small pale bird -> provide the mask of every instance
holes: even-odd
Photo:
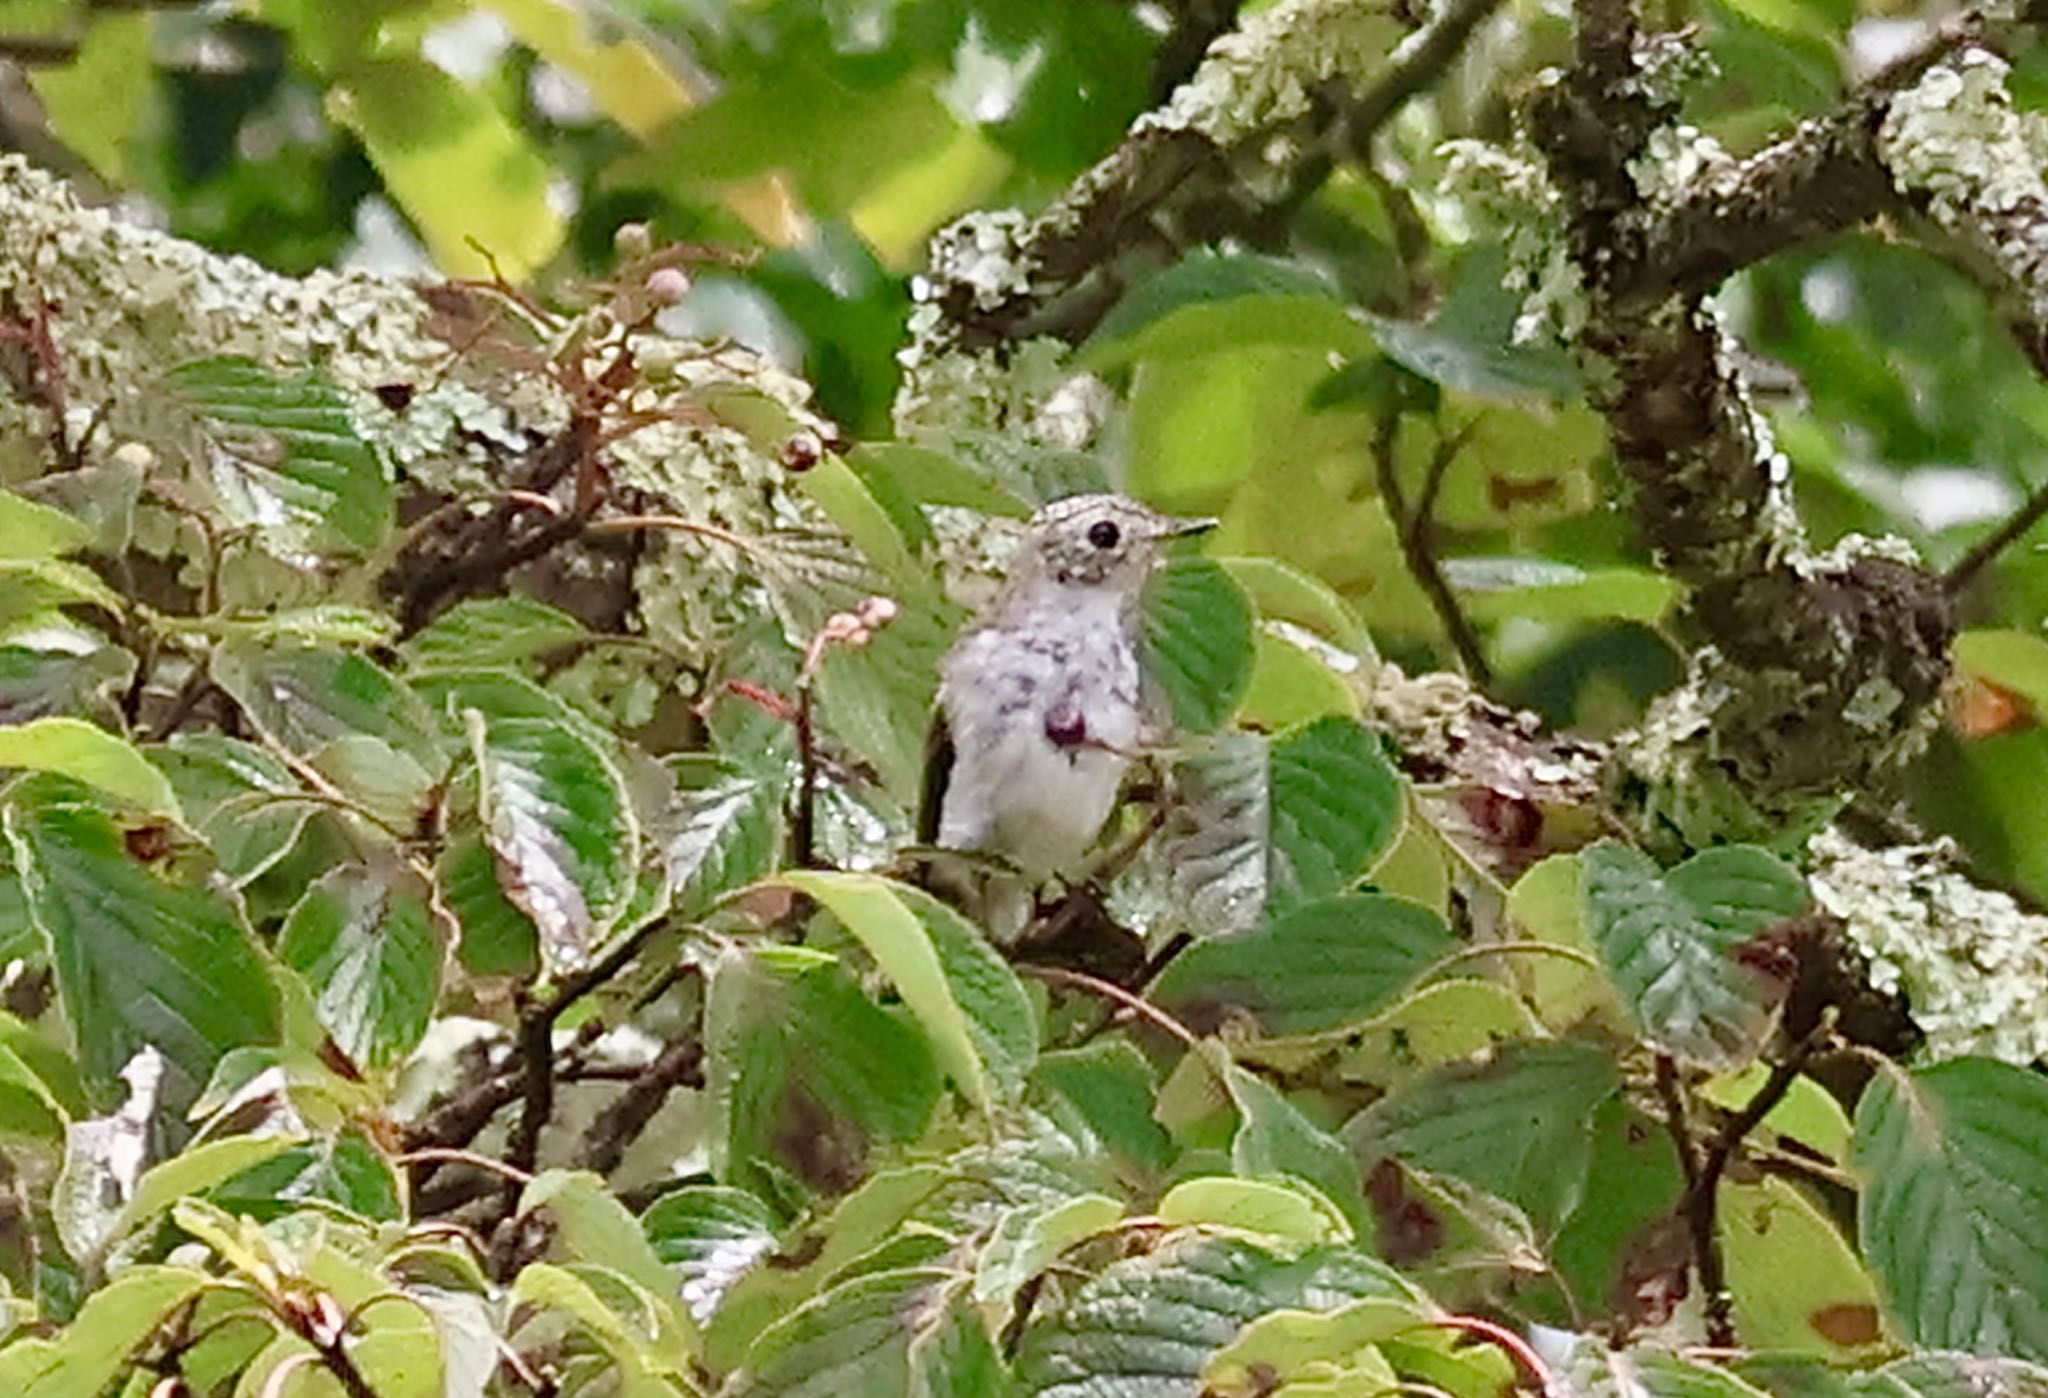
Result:
[[[1032,517],[995,602],[961,636],[939,665],[940,728],[927,781],[924,838],[944,848],[996,856],[1016,871],[1014,878],[985,873],[958,891],[996,937],[1012,939],[1028,920],[1032,892],[1054,874],[1072,874],[1112,814],[1123,779],[1147,729],[1140,668],[1139,607],[1142,590],[1169,540],[1209,528],[1215,521],[1172,519],[1118,494],[1089,494],[1056,501]]]

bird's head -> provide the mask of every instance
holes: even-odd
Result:
[[[1032,518],[1011,570],[1012,580],[1048,580],[1059,586],[1125,588],[1135,593],[1155,565],[1168,541],[1214,527],[1215,520],[1173,518],[1121,495],[1104,493],[1069,497],[1046,506]]]

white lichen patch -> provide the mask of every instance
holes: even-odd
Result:
[[[1914,87],[1892,99],[1878,137],[1878,150],[1900,192],[1923,203],[1935,220],[1997,266],[2032,320],[2048,319],[2048,186],[2042,179],[2043,155],[2048,149],[2048,124],[2038,114],[2017,112],[2006,86],[2008,67],[2004,60],[1980,48],[1966,48],[1946,63],[1931,68]]]
[[[1814,836],[1808,847],[1814,864],[1809,879],[1818,905],[1844,922],[1852,942],[1870,960],[1872,985],[1881,990],[1903,992],[1913,1020],[1926,1036],[1921,1053],[1932,1062],[1978,1053],[2026,1066],[2048,1053],[2048,1019],[2039,1008],[2048,996],[2048,918],[2023,911],[2008,894],[1978,886],[1953,868],[1954,848],[1948,843],[1869,850],[1830,827]]]
[[[1695,126],[1682,124],[1657,128],[1650,135],[1644,151],[1627,165],[1629,174],[1639,193],[1647,200],[1658,201],[1695,189],[1701,181],[1732,176],[1739,166],[1718,141]]]
[[[365,273],[317,272],[299,280],[272,273],[246,258],[222,256],[81,205],[63,183],[14,157],[0,158],[0,304],[22,319],[45,307],[67,401],[68,438],[77,442],[96,421],[92,450],[105,455],[132,443],[148,447],[161,470],[205,481],[209,450],[188,410],[162,389],[167,374],[180,365],[217,356],[244,356],[285,377],[317,367],[340,388],[357,432],[417,489],[463,496],[500,489],[509,462],[568,423],[573,409],[560,377],[539,365],[518,368],[436,337],[433,307],[412,283]],[[823,519],[790,485],[779,451],[787,433],[832,434],[809,407],[809,386],[759,356],[648,334],[633,340],[644,381],[620,407],[654,424],[620,436],[604,449],[612,476],[652,497],[650,508],[750,536]],[[743,614],[753,587],[750,563],[733,550],[666,533],[635,576],[649,633],[693,660],[708,653],[726,619]],[[48,410],[0,384],[0,432],[14,476],[47,471]],[[581,368],[594,379],[615,351],[604,345]],[[386,405],[391,386],[407,390],[402,408]]]
[[[1588,312],[1581,269],[1570,251],[1565,202],[1540,155],[1527,144],[1512,149],[1477,139],[1446,142],[1438,149],[1447,164],[1437,190],[1422,202],[1439,229],[1453,241],[1470,241],[1482,236],[1499,237],[1507,253],[1502,285],[1521,292],[1524,300],[1513,331],[1517,342],[1527,343],[1553,333],[1569,342],[1583,328]]]
[[[1386,7],[1359,4],[1352,0],[1283,0],[1245,18],[1241,25],[1212,44],[1202,64],[1161,109],[1140,119],[1133,131],[1157,129],[1195,131],[1227,146],[1309,113],[1316,94],[1337,81],[1360,89],[1382,70],[1402,31]],[[1425,29],[1400,42],[1411,46]]]
[[[2022,118],[2014,109],[2005,82],[2009,69],[2004,60],[1981,48],[1966,48],[1947,63],[1933,66],[1914,87],[1892,99],[1879,133],[1879,149],[1900,191],[1932,194],[1938,205],[1974,204],[1989,209],[2012,209],[2040,193],[2041,182]]]

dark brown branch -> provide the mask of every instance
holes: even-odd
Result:
[[[1398,473],[1395,447],[1399,412],[1384,413],[1374,436],[1373,451],[1381,495],[1400,540],[1407,565],[1431,603],[1470,680],[1482,691],[1491,687],[1494,679],[1482,645],[1436,558],[1434,539],[1435,508],[1446,474],[1478,420],[1438,442],[1427,471],[1420,497],[1410,509]]]
[[[2048,487],[2042,487],[1985,538],[1979,541],[1940,577],[1943,591],[1951,597],[1959,593],[1995,558],[2027,533],[2048,514]]]
[[[668,924],[657,918],[638,929],[591,966],[564,978],[547,1000],[531,1006],[520,1016],[516,1046],[523,1068],[521,1075],[522,1110],[507,1145],[506,1162],[523,1172],[535,1169],[540,1135],[553,1111],[556,1070],[553,1049],[553,1028],[561,1016],[582,997],[613,978],[631,962],[651,936]]]
[[[1646,301],[1629,231],[1643,214],[1631,166],[1673,110],[1642,76],[1676,40],[1640,36],[1630,0],[1583,0],[1579,7],[1579,63],[1531,109],[1531,126],[1571,213],[1570,246],[1584,281],[1588,307],[1580,344],[1601,369],[1594,404],[1606,415],[1617,465],[1635,487],[1636,515],[1668,572],[1693,587],[1691,617],[1716,649],[1711,744],[1717,777],[1733,780],[1765,820],[1823,796],[1867,787],[1925,739],[1927,715],[1945,680],[1952,622],[1938,581],[1917,567],[1871,551],[1826,562],[1814,558],[1796,524],[1781,472],[1712,311],[1691,294]],[[1873,692],[1888,697],[1882,711],[1868,703]]]
[[[1739,1343],[1719,1240],[1717,1215],[1718,1187],[1727,1167],[1746,1137],[1785,1096],[1826,1032],[1818,1029],[1796,1042],[1771,1069],[1766,1080],[1743,1108],[1728,1118],[1702,1151],[1681,1206],[1701,1284],[1707,1342],[1716,1348],[1732,1349]]]
[[[618,1167],[628,1146],[637,1139],[676,1086],[702,1087],[703,1083],[704,1048],[701,1039],[694,1035],[671,1045],[638,1072],[618,1098],[595,1119],[586,1131],[578,1151],[580,1166],[606,1175]]]

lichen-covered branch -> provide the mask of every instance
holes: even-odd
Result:
[[[1787,466],[1753,406],[1715,313],[1693,289],[1645,299],[1645,270],[1628,259],[1640,246],[1622,234],[1639,215],[1659,133],[1674,113],[1657,80],[1661,45],[1641,38],[1628,0],[1581,0],[1578,64],[1533,107],[1532,125],[1569,214],[1568,244],[1588,303],[1579,343],[1597,370],[1596,404],[1607,414],[1616,461],[1635,488],[1638,519],[1669,570],[1694,588],[1692,615],[1711,645],[1696,657],[1692,682],[1653,714],[1631,756],[1662,804],[1652,809],[1685,841],[1780,832],[1841,792],[1860,788],[1919,748],[1945,673],[1949,624],[1941,588],[1903,548],[1850,542],[1823,557],[1808,549],[1787,495]]]
[[[1694,145],[1708,155],[1697,172],[1650,202],[1619,229],[1622,246],[1612,290],[1620,298],[1641,302],[1709,292],[1731,273],[1786,249],[1852,228],[1897,207],[1899,199],[1884,133],[1895,105],[1933,69],[1966,48],[1993,42],[2037,20],[2042,6],[2028,5],[2013,19],[1994,23],[1982,10],[1970,10],[1932,29],[1922,42],[1887,65],[1834,110],[1802,122],[1784,136],[1742,161],[1712,158],[1711,148],[1695,138]]]
[[[2009,331],[2039,373],[2048,376],[2048,186],[2041,174],[2044,147],[2048,149],[2048,123],[2015,110],[2005,84],[2007,63],[1985,48],[1970,46],[1928,69],[1916,84],[1890,104],[1877,137],[1878,148],[1897,191],[1934,226],[1936,244],[1986,286]]]
[[[575,412],[561,377],[534,371],[534,362],[563,352],[540,326],[525,325],[533,348],[523,361],[484,347],[473,312],[495,296],[487,287],[421,286],[360,273],[315,272],[300,280],[279,276],[242,257],[219,256],[81,204],[66,185],[15,157],[0,157],[0,312],[9,323],[46,329],[49,352],[30,357],[16,344],[0,349],[0,466],[15,481],[45,474],[53,440],[69,444],[89,467],[131,443],[146,446],[154,480],[205,479],[208,447],[190,411],[164,388],[171,369],[216,356],[244,356],[281,375],[318,367],[345,395],[354,426],[423,502],[491,496],[505,488],[504,467],[562,432]],[[775,450],[705,406],[745,397],[750,419],[777,416],[794,431],[823,429],[807,406],[808,387],[749,351],[703,348],[648,330],[631,335],[637,373],[612,404],[618,417],[638,424],[603,447],[612,483],[728,533],[753,534],[810,517]],[[742,560],[730,549],[696,536],[670,532],[644,541],[631,566],[629,606],[651,635],[684,657],[699,655],[743,601]]]
[[[1296,167],[1327,161],[1336,141],[1355,146],[1439,75],[1499,0],[1448,0],[1431,21],[1387,53],[1393,24],[1383,9],[1342,0],[1282,0],[1216,40],[1193,75],[1159,108],[1138,119],[1118,145],[1037,216],[973,214],[944,231],[934,242],[925,298],[953,343],[970,350],[1046,334],[1077,341],[1095,324],[1133,271],[1165,261],[1186,248],[1252,230],[1272,206],[1300,198]]]

